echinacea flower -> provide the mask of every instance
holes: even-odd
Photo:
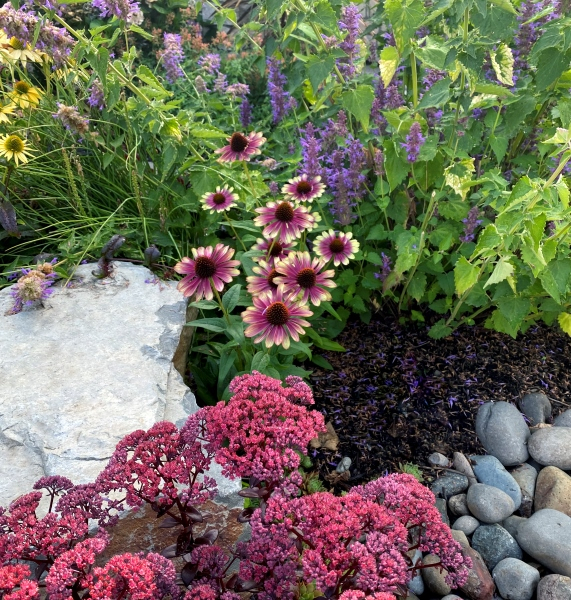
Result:
[[[28,60],[35,62],[41,62],[41,57],[39,53],[32,49],[30,45],[19,40],[14,36],[12,36],[0,51],[0,53],[11,61],[20,61],[25,68]]]
[[[266,140],[261,133],[252,132],[247,135],[237,132],[235,132],[232,136],[228,138],[229,144],[214,151],[221,155],[218,162],[230,162],[240,160],[249,161],[251,157],[261,153],[259,148]]]
[[[285,259],[291,250],[292,250],[293,244],[289,242],[283,242],[278,239],[262,239],[258,238],[253,248],[254,249],[264,253],[267,262],[271,262],[273,265],[274,261]],[[254,260],[257,260],[254,256]]]
[[[276,290],[279,286],[273,280],[280,275],[274,266],[273,262],[267,262],[261,259],[259,264],[251,269],[256,275],[247,277],[246,280],[248,283],[247,290],[252,296]]]
[[[236,202],[239,198],[238,195],[233,193],[233,188],[223,187],[218,186],[215,192],[209,192],[204,194],[201,199],[201,202],[205,210],[209,210],[210,213],[221,212],[225,211],[232,207],[236,206]]]
[[[16,135],[5,135],[0,137],[0,156],[5,156],[7,160],[14,160],[17,166],[19,162],[26,163],[28,160],[27,155],[31,154],[31,149],[27,145],[26,141]]]
[[[0,105],[0,123],[3,122],[9,122],[9,118],[8,115],[12,115],[16,107],[14,104],[10,103],[11,104],[4,105]]]
[[[309,302],[317,306],[323,301],[328,301],[332,297],[325,288],[333,288],[337,286],[331,279],[335,274],[334,270],[323,271],[325,260],[315,257],[311,259],[309,252],[292,252],[285,260],[278,262],[276,268],[280,275],[274,279],[279,289],[290,294],[294,297],[301,295],[300,300],[302,304]]]
[[[193,259],[185,257],[173,267],[176,272],[185,276],[178,284],[177,288],[186,298],[195,295],[196,300],[204,299],[213,300],[213,294],[212,285],[219,292],[223,290],[224,284],[229,282],[240,273],[235,267],[241,263],[237,260],[232,260],[235,250],[218,243],[214,248],[212,246],[195,248],[192,249]]]
[[[18,106],[22,108],[26,108],[30,106],[39,104],[41,95],[41,91],[33,87],[25,81],[16,81],[13,86],[13,91],[8,94],[12,101]]]
[[[263,235],[268,238],[275,237],[286,242],[290,242],[300,237],[303,231],[313,229],[320,216],[315,213],[309,213],[308,209],[304,206],[295,206],[290,202],[286,200],[281,202],[270,202],[264,207],[254,209],[260,215],[254,218],[254,224],[258,226],[264,226]]]
[[[321,176],[310,177],[308,175],[304,174],[288,181],[288,182],[282,189],[283,193],[300,202],[310,202],[320,197],[325,192],[325,185],[319,181],[321,181]]]
[[[269,348],[274,345],[280,345],[287,349],[290,345],[290,337],[295,341],[299,341],[299,336],[304,333],[304,327],[309,327],[310,323],[303,318],[314,314],[308,308],[297,303],[289,296],[285,297],[279,289],[272,292],[253,297],[253,306],[247,308],[242,314],[243,321],[248,324],[244,332],[247,337],[254,337],[255,344],[265,340],[265,345]]]
[[[326,261],[333,260],[334,266],[342,265],[347,265],[350,259],[353,259],[355,254],[359,249],[360,245],[358,241],[352,239],[353,235],[351,232],[347,233],[341,232],[336,233],[333,229],[328,230],[330,231],[324,232],[315,239],[314,246],[314,250],[317,255],[325,259]]]

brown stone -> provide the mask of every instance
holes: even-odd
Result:
[[[472,565],[467,582],[459,589],[472,600],[493,600],[494,595],[495,585],[491,576],[480,554],[470,547],[463,547],[463,554],[472,560]]]
[[[535,494],[535,512],[547,508],[557,510],[571,516],[571,478],[565,472],[554,466],[550,466],[541,470],[537,479]]]
[[[114,527],[109,529],[110,542],[103,554],[98,557],[98,562],[102,564],[108,561],[112,556],[123,553],[152,552],[160,553],[167,547],[175,543],[177,534],[181,531],[179,527],[171,528],[159,528],[160,523],[165,517],[157,519],[156,514],[146,503],[140,510],[131,512]],[[200,512],[205,516],[205,523],[195,525],[195,535],[199,536],[208,529],[218,529],[219,535],[216,544],[228,551],[233,547],[240,537],[244,535],[247,525],[238,523],[237,518],[242,508],[229,508],[221,502],[209,501],[199,507]]]
[[[339,442],[339,438],[333,427],[332,423],[329,422],[325,424],[327,432],[319,433],[317,438],[315,438],[310,441],[310,447],[315,449],[323,447],[324,448],[332,451],[336,451],[338,447]]]

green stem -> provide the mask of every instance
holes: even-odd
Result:
[[[247,251],[247,249],[239,235],[237,233],[235,229],[226,212],[224,210],[224,215],[233,232],[237,239],[240,243],[244,250],[245,251]]]
[[[418,86],[417,71],[416,58],[413,50],[411,53],[410,57],[411,63],[412,86],[413,90],[413,106],[416,111],[418,103]]]
[[[231,323],[231,322],[228,314],[223,304],[219,293],[214,284],[213,280],[211,278],[210,280],[211,286],[214,293],[217,299],[217,301],[221,309],[225,319],[230,327]]]
[[[257,202],[257,197],[254,185],[250,175],[249,169],[247,163],[248,162],[244,160],[242,161],[243,165],[244,171],[246,175],[249,182],[254,200]]]

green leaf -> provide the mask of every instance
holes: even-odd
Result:
[[[557,283],[554,277],[552,272],[548,269],[544,269],[539,276],[544,289],[558,304],[561,304],[561,297]]]
[[[374,100],[374,92],[372,87],[368,85],[359,85],[353,90],[349,90],[342,94],[341,99],[342,106],[350,112],[361,124],[366,133],[368,131],[369,121],[372,104]]]
[[[548,48],[540,54],[537,64],[536,81],[538,91],[543,91],[559,78],[565,70],[569,68],[570,59],[568,54],[562,52],[557,48]]]
[[[417,109],[423,109],[444,106],[451,96],[450,84],[451,80],[447,77],[434,84],[423,96],[418,105]]]
[[[144,38],[150,41],[154,40],[154,36],[150,33],[138,26],[134,24],[131,24],[129,28],[130,31],[136,33],[140,35]]]
[[[484,285],[484,289],[485,288],[493,284],[499,283],[512,275],[514,271],[514,266],[510,263],[508,258],[501,257],[497,263],[491,275],[487,281]]]
[[[452,332],[452,328],[446,325],[446,321],[444,319],[440,319],[436,324],[431,327],[428,333],[429,337],[433,339],[441,339],[447,336]]]
[[[398,67],[400,57],[397,49],[393,46],[385,46],[380,53],[379,65],[381,78],[385,87],[388,87]]]
[[[318,56],[312,55],[309,58],[306,64],[309,78],[314,94],[317,94],[319,86],[332,72],[335,64],[335,59],[332,57],[319,58]]]
[[[477,83],[474,89],[475,93],[482,94],[494,95],[500,97],[512,97],[515,95],[507,89],[499,85],[491,83]]]
[[[196,301],[189,303],[189,306],[197,308],[203,310],[210,310],[219,308],[219,306],[216,302],[204,300],[199,300],[201,301]]]
[[[531,305],[529,298],[517,297],[506,297],[498,300],[497,303],[499,309],[502,314],[509,322],[512,327],[519,327],[524,318],[528,315]]]
[[[326,0],[322,0],[314,5],[314,13],[313,18],[314,22],[334,32],[338,31],[338,19],[330,3]]]
[[[366,260],[371,263],[377,265],[382,265],[383,261],[379,254],[376,252],[368,252],[366,256]]]
[[[571,335],[571,314],[563,312],[559,314],[558,319],[559,324],[562,330],[569,335]]]
[[[413,277],[410,281],[407,291],[410,297],[414,298],[418,303],[423,296],[426,288],[427,278],[425,273],[421,273],[417,271]]]
[[[319,355],[313,355],[312,362],[318,366],[324,369],[329,370],[333,370],[333,367],[330,362],[326,360],[323,356]]]
[[[433,36],[427,36],[424,46],[416,48],[416,55],[426,67],[440,70],[444,69],[446,60],[449,50],[444,41]]]
[[[490,0],[491,3],[508,12],[514,15],[518,14],[511,2],[510,0]]]
[[[411,38],[415,36],[416,31],[419,27],[424,19],[425,11],[422,0],[386,0],[384,6],[387,15],[392,26],[395,39],[398,50],[402,54],[404,50],[410,43]]]
[[[266,0],[265,2],[268,19],[270,21],[274,20],[278,15],[281,11],[284,0]]]
[[[473,254],[475,256],[482,254],[486,257],[495,255],[496,253],[495,248],[501,243],[502,239],[494,224],[488,224],[478,237],[477,244]]]
[[[396,146],[396,142],[388,138],[384,147],[385,151],[385,169],[387,178],[391,191],[395,189],[405,178],[409,171],[408,163],[400,157]]]
[[[502,83],[509,86],[513,86],[513,74],[514,58],[511,50],[505,43],[501,43],[498,47],[496,51],[490,51],[490,56],[493,68],[495,72],[497,79]]]
[[[205,124],[200,124],[195,126],[190,129],[190,133],[192,137],[205,139],[218,138],[227,138],[228,136],[226,133],[215,127],[211,125]]]
[[[490,145],[496,157],[498,164],[502,161],[506,153],[509,141],[507,137],[501,136],[492,135],[490,138]]]
[[[231,350],[230,352],[225,352],[220,356],[218,376],[218,393],[220,396],[223,391],[226,384],[225,380],[231,369],[232,368],[237,357],[237,354],[235,350]]]
[[[250,367],[250,371],[256,370],[263,373],[270,361],[270,357],[268,353],[263,351],[260,351],[255,354],[253,358]]]
[[[236,284],[229,288],[222,298],[222,303],[225,309],[229,313],[231,313],[237,305],[239,300],[241,286],[240,284]]]
[[[185,326],[189,326],[200,327],[210,331],[217,332],[222,332],[226,330],[226,322],[221,318],[206,318],[192,321],[186,323]]]
[[[473,287],[478,280],[480,269],[479,267],[468,262],[465,257],[460,257],[455,266],[454,271],[454,277],[456,293],[458,296],[462,296],[466,291]]]

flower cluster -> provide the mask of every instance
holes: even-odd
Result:
[[[133,23],[140,13],[140,7],[138,1],[124,0],[92,0],[92,4],[99,12],[101,17],[115,17],[128,23]]]
[[[271,103],[273,120],[274,124],[279,123],[292,110],[296,108],[297,103],[293,97],[286,91],[287,81],[286,77],[281,73],[280,68],[281,62],[277,59],[272,57],[267,60],[268,68],[268,91]]]
[[[323,415],[315,411],[310,411],[299,403],[291,400],[307,399],[307,389],[300,389],[299,381],[294,381],[291,389],[284,389],[278,381],[254,371],[251,375],[236,377],[229,387],[233,395],[228,403],[221,402],[207,411],[205,415],[207,434],[209,445],[216,453],[216,461],[222,465],[224,474],[230,477],[255,477],[262,481],[277,483],[289,478],[294,482],[298,481],[297,469],[301,463],[299,452],[306,453],[307,445],[324,427]]]
[[[461,221],[464,223],[464,230],[460,237],[460,241],[465,243],[473,241],[475,237],[474,233],[476,229],[483,221],[479,218],[480,214],[480,210],[479,207],[475,206],[470,209],[466,218]]]
[[[96,79],[93,83],[90,88],[90,94],[87,100],[87,104],[92,108],[96,108],[101,111],[105,108],[105,96],[103,88],[100,80]]]
[[[89,131],[89,120],[81,115],[76,106],[67,106],[62,103],[57,103],[58,111],[51,116],[60,121],[68,131],[78,134],[83,135]]]
[[[22,269],[21,274],[17,280],[17,282],[11,289],[10,293],[14,301],[14,304],[10,312],[14,314],[21,312],[25,306],[31,306],[35,303],[47,299],[53,292],[52,285],[57,275],[53,268],[58,259],[54,259],[50,262],[46,262],[39,264],[33,269]]]
[[[219,72],[221,65],[221,58],[219,54],[215,53],[209,53],[200,57],[197,62],[198,66],[202,68],[205,72],[211,75],[216,74]]]
[[[359,56],[360,50],[358,42],[361,18],[357,4],[350,4],[342,9],[341,18],[338,24],[340,30],[346,32],[345,37],[338,47],[348,56],[337,60],[337,65],[342,75],[349,78],[353,76],[356,71],[355,62]]]
[[[161,59],[166,72],[165,77],[169,83],[173,83],[178,79],[184,75],[184,74],[180,65],[184,59],[184,52],[182,47],[181,38],[179,34],[168,33],[164,32],[164,48],[161,54]]]
[[[417,162],[421,147],[426,141],[422,133],[421,127],[419,123],[415,121],[411,126],[409,132],[406,137],[406,142],[401,145],[407,150],[407,160],[411,163]]]

